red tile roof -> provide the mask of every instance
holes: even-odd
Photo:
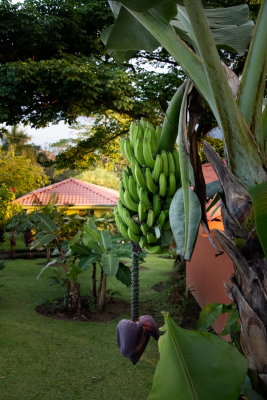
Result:
[[[55,196],[57,200],[57,205],[64,205],[87,206],[116,206],[119,196],[117,191],[104,187],[78,180],[73,178],[68,179],[31,192],[15,200],[15,201],[23,206],[31,206],[35,203],[39,202],[44,205],[46,204]]]

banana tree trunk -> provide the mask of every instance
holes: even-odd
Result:
[[[267,395],[267,263],[257,235],[253,220],[253,210],[250,198],[246,189],[240,184],[214,151],[211,146],[205,143],[204,148],[208,159],[215,171],[220,181],[223,190],[223,194],[221,198],[221,205],[222,215],[225,231],[223,232],[216,230],[214,232],[216,238],[225,252],[227,253],[234,263],[234,275],[231,280],[231,285],[226,285],[230,297],[236,304],[240,315],[241,331],[241,344],[243,351],[249,362],[250,376],[254,387],[266,397]]]

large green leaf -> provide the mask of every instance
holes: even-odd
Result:
[[[205,9],[204,11],[208,21],[215,44],[220,48],[229,49],[240,54],[244,53],[248,47],[252,35],[254,24],[249,18],[248,8],[246,4],[238,6],[223,8]],[[178,33],[197,48],[197,41],[189,18],[185,7],[178,6],[178,12],[176,17],[171,21],[171,25],[178,31]]]
[[[35,240],[32,243],[31,248],[41,248],[46,246],[55,240],[56,236],[56,235],[52,233],[48,233],[50,234],[41,235]]]
[[[185,192],[181,187],[176,193],[171,203],[169,215],[171,227],[176,244],[177,248],[177,253],[182,255],[186,260],[190,259],[193,251],[198,232],[200,220],[201,220],[201,208],[199,200],[195,193],[189,188],[187,189],[186,198],[183,197]],[[188,207],[184,208],[186,203]]]
[[[267,182],[255,186],[248,189],[253,205],[257,231],[260,242],[264,251],[265,257],[267,260]]]
[[[259,152],[255,141],[238,106],[228,83],[227,78],[217,51],[205,13],[202,6],[201,0],[196,0],[193,7],[189,0],[184,1],[197,44],[197,48],[202,58],[203,63],[208,81],[213,94],[213,98],[216,105],[217,114],[216,118],[221,129],[224,135],[225,144],[227,151],[227,155],[229,167],[245,186],[251,186],[254,182],[259,183],[263,182],[266,178],[266,173],[263,167],[263,161]]]
[[[121,7],[120,11],[115,23],[110,31],[104,31],[103,39],[104,39],[107,49],[110,50],[126,51],[133,50],[143,50],[152,51],[159,47],[159,43],[157,41],[147,30],[143,25],[139,22],[123,7]]]
[[[109,232],[108,231],[100,230],[99,233],[100,234],[99,243],[101,247],[103,250],[104,251],[110,250],[112,247],[112,238]]]
[[[214,335],[213,334],[186,330],[179,327],[175,323],[167,313],[164,313],[165,323],[164,329],[165,331],[164,335],[160,337],[159,342],[160,360],[155,373],[152,389],[147,400],[168,400],[172,399],[187,400],[237,400],[241,391],[242,384],[245,378],[248,366],[247,360],[233,346]]]
[[[83,271],[85,271],[94,263],[98,262],[100,260],[98,255],[95,255],[91,254],[90,256],[84,257],[79,260],[78,264],[78,268]]]
[[[92,253],[92,249],[87,246],[83,244],[79,243],[75,243],[71,245],[71,249],[73,254],[81,257],[82,256],[90,256]],[[98,248],[100,251],[99,247]]]
[[[108,253],[104,253],[103,255],[102,253],[101,261],[103,269],[106,275],[110,276],[114,276],[117,274],[119,263],[119,259],[114,255]]]
[[[169,215],[171,227],[177,248],[177,253],[182,255],[185,259],[189,260],[191,257],[198,232],[201,215],[201,208],[199,200],[195,193],[192,190],[190,186],[193,184],[191,175],[191,165],[188,153],[187,144],[186,114],[187,112],[187,96],[190,91],[191,85],[188,81],[186,89],[184,92],[183,99],[180,110],[178,133],[178,144],[180,168],[182,188],[178,189],[178,190],[173,198],[170,208],[170,213]]]
[[[84,236],[88,235],[90,237],[96,241],[97,242],[99,241],[100,235],[98,230],[97,229],[96,225],[89,220],[87,224],[84,225],[83,230]]]
[[[264,147],[261,123],[262,103],[265,91],[267,67],[266,57],[267,51],[267,31],[266,27],[267,11],[267,2],[262,0],[254,33],[249,49],[244,68],[242,73],[238,100],[239,106],[248,124],[252,129],[262,152]]]
[[[121,262],[119,262],[118,271],[117,269],[116,277],[118,280],[128,287],[132,286],[131,285],[131,272],[130,268]]]
[[[50,217],[44,214],[38,214],[38,218],[40,222],[41,228],[45,231],[50,233],[54,232],[57,228],[56,224],[50,219]]]

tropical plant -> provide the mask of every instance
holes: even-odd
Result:
[[[110,1],[116,20],[115,24],[103,33],[103,39],[108,49],[114,54],[115,49],[120,58],[127,56],[127,52],[139,49],[152,50],[162,45],[180,65],[189,79],[181,89],[184,94],[182,102],[176,105],[176,129],[165,133],[161,141],[166,149],[172,145],[178,135],[182,187],[175,193],[170,210],[170,215],[172,230],[176,240],[177,252],[186,259],[190,259],[194,246],[200,220],[206,224],[205,205],[206,200],[205,187],[197,151],[197,131],[198,121],[202,111],[194,100],[197,92],[207,101],[223,134],[226,160],[226,166],[208,143],[203,144],[205,153],[216,172],[221,186],[220,192],[221,206],[225,232],[215,231],[215,237],[234,262],[235,272],[228,290],[237,305],[241,324],[242,349],[249,361],[249,366],[254,387],[266,394],[267,377],[265,368],[267,364],[266,297],[266,262],[267,246],[266,223],[267,218],[266,205],[267,182],[266,161],[267,106],[262,113],[267,66],[267,33],[265,26],[267,15],[267,1],[262,2],[255,29],[248,17],[248,7],[244,5],[220,9],[203,9],[201,0],[194,1],[184,0],[184,6],[177,5],[175,1],[155,0],[139,1],[122,0],[118,2]],[[227,67],[220,60],[218,49],[226,49],[243,55],[249,45],[249,49],[240,79]],[[159,397],[153,392],[155,399]]]
[[[77,234],[69,243],[69,247],[71,251],[71,255],[75,257],[78,261],[77,266],[81,271],[92,270],[92,281],[91,296],[99,311],[103,310],[105,304],[106,288],[108,276],[114,276],[124,284],[129,287],[131,283],[130,270],[120,259],[121,258],[131,257],[131,252],[130,245],[121,244],[121,237],[112,235],[106,230],[98,229],[92,218],[89,218],[83,226],[82,231]],[[97,277],[96,273],[97,267],[100,269],[99,288],[96,287],[97,281]]]
[[[43,170],[43,168],[31,159],[24,155],[16,156],[13,151],[3,152],[5,151],[0,150],[0,184],[4,184],[9,187],[13,187],[16,191],[16,195],[19,196],[46,185],[49,181]]]
[[[13,203],[13,199],[14,201],[16,196],[15,193],[15,189],[10,187],[9,189],[4,183],[0,187],[0,243],[5,241],[4,240],[4,235],[5,229],[8,223],[12,218],[15,215],[21,211],[21,207],[18,205]]]

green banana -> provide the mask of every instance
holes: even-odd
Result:
[[[144,166],[146,163],[145,158],[144,160],[143,149],[143,143],[144,143],[142,139],[137,138],[136,142],[134,146],[134,154],[136,159],[141,166]]]
[[[146,185],[149,191],[154,194],[158,193],[158,187],[154,182],[152,178],[152,176],[150,168],[146,168],[145,171],[145,173]]]
[[[161,155],[163,163],[163,171],[166,176],[168,175],[169,171],[168,163],[168,159],[167,152],[164,150],[162,150],[161,153]]]
[[[154,182],[158,183],[160,174],[162,173],[163,169],[163,163],[162,158],[160,154],[157,154],[154,167],[152,174],[152,179],[153,177]]]
[[[148,245],[148,244],[144,246],[144,248],[148,253],[155,254],[160,254],[164,253],[167,249],[166,247],[164,248],[159,245]]]
[[[144,249],[147,244],[147,241],[145,236],[142,236],[140,239],[139,244],[142,249]]]
[[[138,202],[139,201],[139,197],[138,195],[136,186],[136,182],[133,176],[131,176],[133,175],[129,176],[128,181],[128,189],[130,193],[130,194],[134,201]]]
[[[153,226],[154,220],[154,213],[152,209],[151,208],[148,212],[147,218],[147,222],[146,222],[148,227],[151,228]]]
[[[159,194],[161,197],[165,197],[166,196],[167,188],[167,183],[166,176],[164,172],[163,171],[160,175],[159,180]]]
[[[127,138],[128,139],[124,139],[123,142],[124,152],[125,156],[129,162],[131,161],[131,157],[134,156],[134,150],[131,144],[129,139]]]
[[[168,163],[169,173],[175,173],[176,168],[174,158],[173,160],[173,156],[171,152],[167,152]]]
[[[139,198],[140,200],[146,208],[151,208],[152,206],[151,201],[149,199],[148,195],[147,190],[146,190],[142,188],[140,188],[138,192]]]
[[[144,141],[146,141],[150,144],[151,148],[151,152],[154,153],[156,152],[157,148],[157,139],[155,134],[155,130],[153,126],[149,127],[147,127],[144,134]]]
[[[138,224],[130,217],[128,218],[127,219],[127,225],[134,234],[141,235],[141,230]]]
[[[169,197],[175,196],[174,195],[176,192],[176,183],[175,174],[173,173],[169,173],[169,178],[168,176],[169,181],[168,194]]]
[[[142,202],[140,201],[139,200],[138,207],[138,217],[140,222],[143,222],[147,220],[147,217],[146,208]]]
[[[164,211],[161,211],[161,212],[156,222],[156,224],[160,227],[162,227],[165,221],[166,216]]]
[[[144,140],[143,143],[143,157],[145,161],[145,165],[147,166],[151,169],[153,169],[155,164],[155,160],[153,157],[152,153],[151,144],[146,140]]]
[[[162,129],[161,126],[157,126],[155,130],[155,135],[157,146],[159,142]]]
[[[149,244],[153,244],[157,243],[158,240],[155,234],[151,232],[148,232],[146,236],[147,241]]]
[[[134,145],[134,144],[136,140],[139,127],[137,123],[133,122],[131,122],[129,132],[129,139],[131,144]]]
[[[147,232],[148,234],[148,229],[149,229],[147,225],[145,224],[147,223],[141,223],[140,228],[144,236],[146,236]]]
[[[124,201],[127,208],[133,211],[138,211],[138,203],[134,201],[130,195],[129,191],[127,188],[124,192]]]
[[[122,180],[124,188],[125,189],[129,188],[128,187],[128,183],[129,177],[125,169],[122,173]]]
[[[160,215],[161,209],[161,200],[159,195],[157,194],[156,193],[153,197],[153,210],[155,218],[156,218]]]
[[[122,203],[126,208],[127,206],[124,199],[124,189],[122,183],[121,183],[119,187],[119,198]]]
[[[127,232],[127,227],[123,222],[117,210],[115,208],[114,213],[115,221],[116,225],[123,237],[129,240],[130,239]]]
[[[117,205],[117,208],[116,208],[119,214],[121,219],[122,219],[123,223],[127,225],[127,218],[131,216],[127,208],[124,207],[121,201],[119,201]]]
[[[135,179],[139,186],[145,189],[146,189],[146,185],[145,178],[143,174],[142,170],[139,164],[133,156],[131,159],[131,161],[133,174]]]
[[[172,154],[175,164],[175,175],[177,183],[178,185],[180,181],[180,169],[179,154],[177,150],[175,148],[172,152]]]
[[[140,243],[139,242],[141,238],[141,235],[138,235],[136,234],[128,227],[127,233],[129,238],[130,238],[130,240],[136,243]]]

